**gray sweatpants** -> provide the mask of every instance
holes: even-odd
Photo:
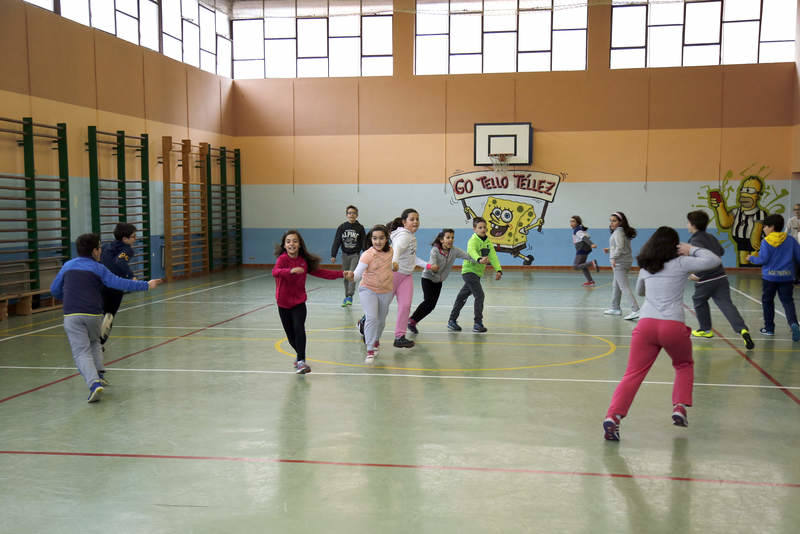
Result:
[[[364,330],[364,334],[367,350],[371,350],[375,348],[378,341],[384,330],[389,309],[389,307],[394,295],[392,292],[384,293],[377,293],[365,287],[359,287],[359,295],[360,303],[365,314],[366,318]]]
[[[104,367],[100,337],[102,316],[86,315],[69,315],[64,317],[64,326],[72,352],[73,359],[80,373],[88,386],[99,379],[98,371],[104,371]]]
[[[631,307],[633,311],[638,311],[639,307],[631,289],[628,278],[628,273],[631,268],[632,264],[623,264],[617,263],[613,270],[613,285],[611,309],[620,309],[621,299],[623,292],[627,298],[631,303]]]
[[[352,254],[347,254],[343,252],[342,255],[342,271],[354,271],[358,264],[359,257],[360,257],[358,253]],[[352,297],[354,294],[356,283],[344,277],[345,297]]]
[[[464,284],[458,294],[455,301],[448,320],[456,321],[469,296],[473,294],[474,300],[474,323],[482,323],[483,316],[484,294],[481,284],[481,278],[474,273],[469,272],[462,274]]]
[[[695,292],[693,296],[693,300],[694,306],[699,323],[699,330],[710,331],[712,326],[712,322],[708,300],[712,299],[719,308],[737,334],[747,327],[743,319],[731,299],[729,282],[726,276],[719,279],[695,284]]]
[[[592,266],[591,261],[588,261],[588,254],[576,254],[573,263],[573,270],[582,270],[586,280],[589,282],[594,281],[589,271],[589,267]]]

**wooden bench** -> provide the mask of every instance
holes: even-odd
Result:
[[[38,290],[25,291],[17,294],[0,295],[0,320],[4,320],[11,314],[24,316],[36,313],[54,310],[62,307],[50,293],[50,289],[40,289]],[[35,308],[34,306],[34,297],[42,295],[47,295],[39,299]]]

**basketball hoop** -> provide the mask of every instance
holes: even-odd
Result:
[[[509,166],[508,159],[514,154],[504,153],[499,153],[495,154],[488,154],[489,157],[492,162],[492,167],[494,172],[497,176],[501,176],[505,175],[508,170]]]

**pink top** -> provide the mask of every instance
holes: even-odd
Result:
[[[343,278],[343,272],[323,269],[318,269],[310,273],[307,273],[308,268],[306,261],[301,257],[291,258],[287,253],[283,253],[277,259],[272,274],[276,282],[276,295],[277,305],[281,308],[291,308],[303,303],[307,300],[305,288],[306,278],[308,274],[324,279],[332,279]],[[302,267],[304,271],[302,274],[292,274],[291,269],[295,267]]]
[[[386,252],[378,251],[372,246],[360,256],[359,263],[367,266],[363,273],[363,277],[360,285],[377,293],[391,293],[393,290],[393,279],[392,262],[393,252],[391,248]]]

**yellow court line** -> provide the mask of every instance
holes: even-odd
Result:
[[[544,287],[540,288],[534,287],[497,287],[491,286],[491,292],[498,291],[549,291],[556,290],[560,291],[569,290],[579,290],[583,291],[587,290],[594,290],[606,287],[611,287],[612,283],[611,282],[604,284],[596,284],[595,286],[585,287],[581,285],[577,286],[559,287]]]
[[[566,362],[502,368],[475,368],[471,369],[457,368],[452,369],[430,368],[421,368],[386,366],[379,366],[364,364],[354,364],[309,358],[306,359],[314,362],[349,367],[353,367],[375,369],[440,372],[468,372],[491,371],[508,371],[539,368],[550,367],[557,367],[578,364],[602,358],[612,354],[616,349],[616,345],[612,342],[599,336],[575,331],[529,325],[529,328],[535,328],[547,330],[572,333],[582,335],[603,341],[609,346],[609,350],[599,355]],[[284,350],[281,345],[284,341],[288,341],[288,337],[284,337],[275,342],[274,346],[275,350],[290,357],[295,358],[296,356]]]

